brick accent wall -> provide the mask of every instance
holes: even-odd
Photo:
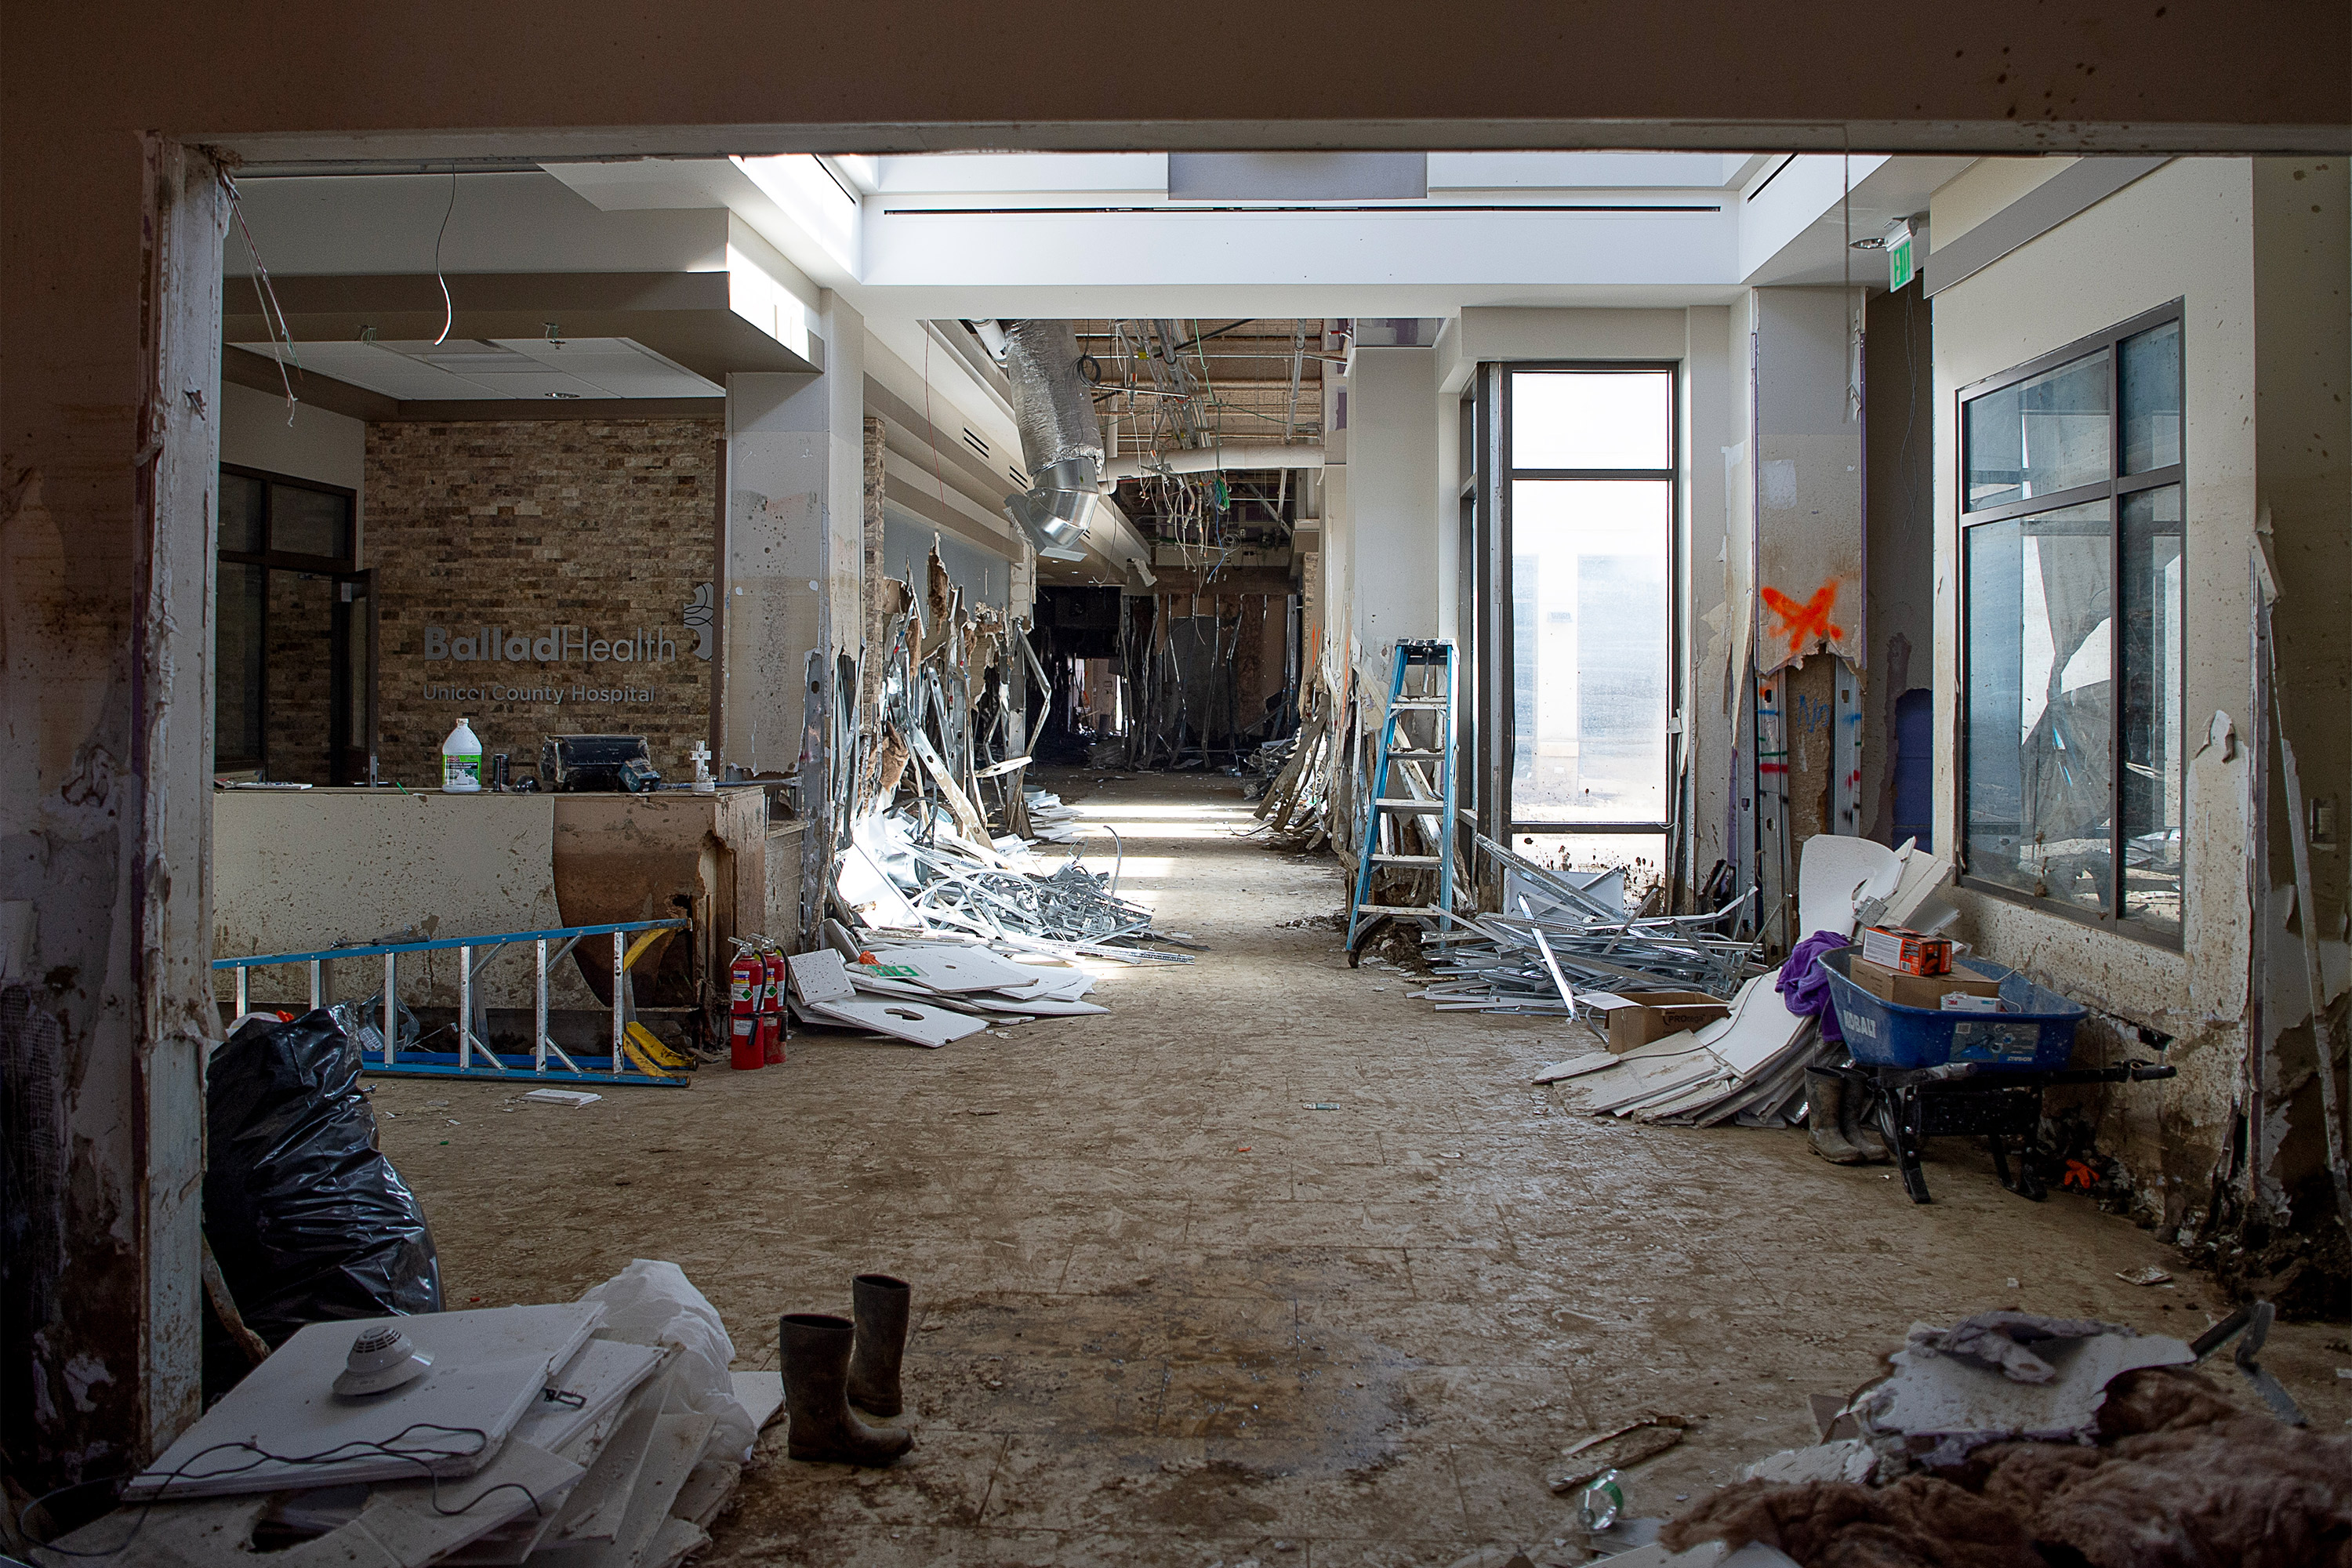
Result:
[[[509,752],[518,773],[535,769],[543,734],[644,733],[666,781],[692,777],[688,748],[709,734],[712,667],[686,616],[699,586],[715,583],[719,420],[553,421],[370,424],[366,440],[364,565],[374,568],[379,607],[379,732],[382,777],[437,788],[440,745],[460,714],[470,716],[487,753]]]
[[[332,784],[331,742],[332,627],[335,584],[331,577],[273,569],[267,574],[268,601],[265,747],[268,776],[272,781]]]

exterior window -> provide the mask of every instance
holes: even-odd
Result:
[[[1675,374],[1668,365],[1512,369],[1505,378],[1503,478],[1508,542],[1511,680],[1510,826],[1514,833],[1632,833],[1650,836],[1654,854],[1668,822],[1668,732],[1674,700],[1674,546],[1675,521]]]
[[[2185,513],[2182,501],[2181,325],[2177,303],[1960,393],[1964,693],[1961,848],[1968,884],[2164,942],[2179,943],[2181,928]]]

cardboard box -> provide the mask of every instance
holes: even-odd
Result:
[[[1850,964],[1850,977],[1855,984],[1879,999],[1902,1006],[1940,1011],[1944,994],[1955,993],[1976,998],[1998,998],[2000,983],[1964,970],[1931,976],[1908,973],[1856,956]]]
[[[1900,926],[1865,927],[1861,935],[1861,957],[1874,963],[1916,975],[1941,975],[1951,972],[1954,945],[1949,939]]]
[[[1697,1028],[1728,1016],[1729,1006],[1726,1001],[1695,991],[1666,990],[1663,991],[1630,991],[1605,994],[1618,1005],[1607,1007],[1609,1050],[1621,1053],[1683,1030]]]

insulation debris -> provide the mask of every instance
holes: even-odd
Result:
[[[1771,1456],[1661,1528],[1658,1545],[1670,1552],[1769,1547],[1809,1567],[1898,1562],[1947,1568],[2034,1568],[2062,1561],[2105,1568],[2181,1568],[2224,1562],[2248,1568],[2352,1564],[2352,1435],[2323,1436],[2237,1405],[2190,1363],[2198,1349],[2118,1325],[1991,1312],[1944,1330],[1917,1325],[1890,1361],[1893,1374],[1853,1402],[1860,1436]]]
[[[709,1542],[705,1529],[730,1500],[756,1431],[782,1403],[773,1374],[728,1373],[734,1349],[709,1304],[674,1265],[640,1260],[577,1302],[309,1324],[253,1371],[124,1490],[124,1506],[51,1544],[134,1568],[188,1568],[267,1562],[291,1568],[363,1563],[394,1568],[539,1563],[543,1568],[669,1568]],[[404,1331],[426,1366],[404,1384],[361,1397],[334,1394],[334,1377],[390,1328]]]

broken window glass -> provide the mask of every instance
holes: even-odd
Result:
[[[2124,913],[2155,931],[2178,937],[2181,930],[2183,742],[2186,717],[2183,689],[2182,597],[2185,541],[2180,486],[2172,485],[2126,495],[2122,504],[2120,605],[2122,704],[2119,741],[2123,750]]]
[[[1965,562],[1969,607],[1967,651],[1967,855],[1970,874],[2097,915],[2112,914],[2113,819],[2112,730],[2114,605],[2109,501],[2103,500],[1969,529]]]
[[[2109,355],[2105,350],[1976,398],[1966,405],[1967,507],[1975,510],[2049,496],[2110,478],[2111,426]]]
[[[1965,872],[1970,879],[2170,943],[2179,942],[2183,924],[2182,838],[2186,712],[2182,631],[2186,552],[2182,449],[2181,324],[2175,306],[2133,320],[1992,381],[1962,401],[1963,682],[1961,812]]]

